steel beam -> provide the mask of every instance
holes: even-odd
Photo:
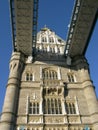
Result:
[[[98,0],[76,0],[74,7],[74,8],[71,21],[70,26],[67,37],[67,43],[65,48],[65,52],[64,52],[66,56],[75,57],[73,56],[80,55],[84,55],[86,51],[91,35],[92,32],[94,28],[94,26],[98,16]]]
[[[38,0],[10,0],[10,6],[11,16],[12,32],[13,45],[14,51],[18,51],[23,53],[28,56],[31,55],[33,55],[34,56],[36,52],[35,53],[36,49],[36,43],[37,27],[38,10]]]

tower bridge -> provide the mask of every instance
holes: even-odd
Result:
[[[32,55],[34,56],[36,52],[36,38],[37,32],[38,14],[38,6],[39,0],[10,0],[11,18],[12,23],[12,27],[13,45],[14,51],[19,51],[25,54],[26,55]],[[68,35],[67,35],[65,48],[64,55],[67,56],[73,57],[77,55],[84,55],[86,51],[92,32],[94,28],[94,26],[97,20],[98,14],[98,1],[96,0],[76,0],[74,6],[71,20],[70,25],[68,32]]]
[[[69,29],[66,42],[52,31],[52,30],[46,27],[42,28],[37,34],[38,8],[38,0],[10,0],[11,20],[12,26],[13,46],[13,50],[9,66],[9,73],[8,82],[6,86],[6,91],[5,98],[0,120],[0,130],[98,130],[98,99],[97,99],[93,83],[90,77],[89,66],[84,54],[85,54],[89,41],[92,32],[97,18],[98,12],[98,0],[76,0],[74,6],[73,12]],[[70,58],[73,58],[72,63],[68,66],[67,62],[70,62]],[[32,57],[36,56],[35,60],[33,63]],[[69,57],[69,61],[65,62]]]

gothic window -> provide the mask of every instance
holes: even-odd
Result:
[[[29,114],[39,114],[39,102],[30,102],[29,107]]]
[[[48,99],[44,99],[44,114],[62,114],[61,100],[60,99],[52,98],[46,98]]]
[[[65,102],[65,107],[67,114],[76,114],[76,108],[74,102]]]
[[[46,37],[42,37],[42,42],[47,42],[47,38]]]
[[[26,81],[33,81],[34,79],[34,75],[31,73],[26,73]]]
[[[49,40],[50,43],[53,43],[54,41],[53,37],[50,37]]]
[[[71,82],[75,82],[75,78],[73,74],[74,73],[69,73],[67,74],[68,78],[68,81]]]
[[[44,71],[43,69],[43,79],[48,79],[53,80],[58,78],[57,73],[56,71],[52,70],[45,69]]]

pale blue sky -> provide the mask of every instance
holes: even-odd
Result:
[[[38,30],[41,30],[39,29],[44,27],[44,25],[46,25],[51,29],[56,32],[56,34],[63,38],[65,41],[68,29],[68,25],[70,22],[74,0],[39,0],[39,11],[38,26]],[[5,91],[8,78],[9,70],[9,62],[13,48],[12,50],[12,42],[11,27],[10,23],[9,4],[9,0],[2,0],[0,4],[0,17],[1,15],[0,24],[0,63],[0,75],[1,73],[0,80],[0,113],[1,111],[4,99]],[[90,67],[91,79],[92,77],[93,83],[96,88],[97,98],[98,96],[98,57],[98,21],[89,44],[89,46],[87,50],[86,56],[88,60]]]

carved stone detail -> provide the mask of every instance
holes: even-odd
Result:
[[[29,117],[29,121],[28,122],[29,124],[36,123],[42,123],[42,118],[40,117]]]
[[[69,117],[68,118],[68,122],[71,123],[81,123],[80,118],[79,116],[71,116]]]
[[[64,123],[64,118],[60,117],[51,117],[53,118],[49,117],[45,117],[45,123]]]

